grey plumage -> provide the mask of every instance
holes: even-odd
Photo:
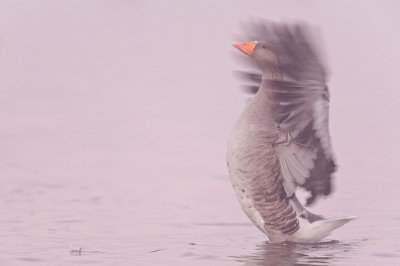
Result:
[[[274,89],[271,97],[275,105],[273,112],[274,120],[281,134],[276,142],[275,147],[280,164],[282,175],[285,180],[285,189],[288,194],[293,193],[296,185],[302,186],[312,194],[307,200],[307,204],[312,204],[320,195],[329,195],[332,191],[331,180],[336,167],[331,146],[328,126],[329,114],[329,94],[326,82],[326,69],[316,51],[315,43],[312,38],[310,27],[303,23],[290,24],[285,22],[280,24],[265,20],[258,19],[244,24],[246,32],[243,38],[249,40],[266,41],[272,46],[279,59],[279,68],[282,75],[282,79],[268,81],[270,87]],[[242,55],[244,61],[248,61],[249,71],[239,71],[235,74],[247,83],[243,86],[247,92],[257,93],[262,81],[262,77],[259,68],[255,66],[254,61],[246,55]]]
[[[245,87],[247,91],[255,94],[247,104],[237,121],[229,137],[227,155],[229,174],[233,187],[243,210],[252,222],[274,242],[292,241],[297,242],[315,242],[321,240],[333,230],[356,218],[352,216],[344,217],[331,217],[312,214],[302,206],[295,195],[296,187],[301,185],[312,194],[306,202],[311,205],[318,197],[331,194],[331,177],[336,168],[330,143],[328,124],[329,112],[329,94],[326,84],[326,71],[317,53],[309,33],[309,27],[304,24],[278,24],[268,21],[258,21],[246,24],[246,31],[252,36],[246,36],[246,42],[236,42],[232,45],[246,55],[240,60],[252,70],[237,72],[237,76],[247,81]]]

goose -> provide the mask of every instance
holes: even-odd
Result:
[[[240,72],[241,76],[257,85],[248,86],[248,90],[255,93],[254,97],[248,102],[229,136],[227,152],[227,163],[231,182],[242,209],[255,226],[269,237],[270,242],[284,242],[311,243],[319,241],[335,229],[356,218],[355,216],[337,217],[318,215],[309,212],[300,202],[296,195],[296,187],[301,186],[311,194],[306,202],[306,206],[313,204],[318,198],[328,196],[332,191],[331,187],[332,175],[336,170],[336,166],[328,129],[329,93],[326,83],[326,70],[310,37],[310,27],[303,23],[275,23],[267,21],[260,21],[251,23],[249,28],[255,32],[248,35],[256,41],[232,43],[234,47],[245,54],[246,60],[250,59],[250,64],[255,63],[261,74]]]

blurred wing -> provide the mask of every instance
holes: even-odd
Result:
[[[263,40],[271,43],[279,56],[283,77],[283,81],[270,81],[274,89],[272,93],[276,106],[274,113],[275,123],[280,130],[281,134],[275,145],[283,179],[287,196],[294,194],[297,184],[311,192],[311,197],[307,200],[307,204],[311,204],[320,195],[328,195],[331,191],[331,174],[335,172],[335,165],[331,148],[328,124],[329,116],[329,93],[326,84],[326,72],[309,37],[309,29],[304,25],[277,24],[269,21],[261,20],[246,25],[246,30],[251,33],[246,36],[247,40]],[[256,93],[261,83],[261,73],[253,72],[254,73],[238,72],[238,76],[247,81],[248,85],[245,86],[246,91]]]
[[[256,94],[258,91],[259,90],[262,79],[262,75],[258,73],[250,73],[242,71],[236,71],[235,73],[237,77],[243,80],[246,80],[248,84],[244,85],[242,85],[242,88],[244,92],[252,94]]]
[[[292,195],[295,191],[296,185],[299,185],[311,192],[311,197],[307,200],[307,204],[311,204],[316,199],[318,195],[328,195],[331,191],[331,174],[335,172],[335,165],[332,153],[328,126],[329,110],[328,92],[326,87],[322,88],[311,86],[299,86],[299,84],[288,83],[283,81],[277,81],[275,87],[280,89],[274,92],[274,98],[278,104],[275,110],[275,122],[282,133],[276,143],[276,148],[278,159],[280,163],[282,176],[285,182],[285,189],[288,195]]]

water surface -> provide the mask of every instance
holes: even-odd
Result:
[[[387,1],[248,1],[0,1],[0,265],[305,265],[400,265],[400,208],[397,191],[400,184],[399,146],[400,52],[399,3]],[[334,186],[335,194],[310,208],[314,213],[339,216],[354,215],[360,217],[338,229],[319,244],[272,244],[248,219],[241,210],[228,178],[225,155],[228,136],[246,101],[232,72],[241,68],[229,55],[234,33],[241,32],[239,22],[250,15],[276,20],[287,17],[316,23],[320,29],[330,73],[328,83],[331,95],[330,126],[333,146],[339,167]]]

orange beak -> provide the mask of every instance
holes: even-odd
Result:
[[[238,49],[244,53],[248,55],[251,55],[253,52],[255,45],[256,47],[257,41],[252,41],[254,42],[236,42],[232,43],[233,46]]]

